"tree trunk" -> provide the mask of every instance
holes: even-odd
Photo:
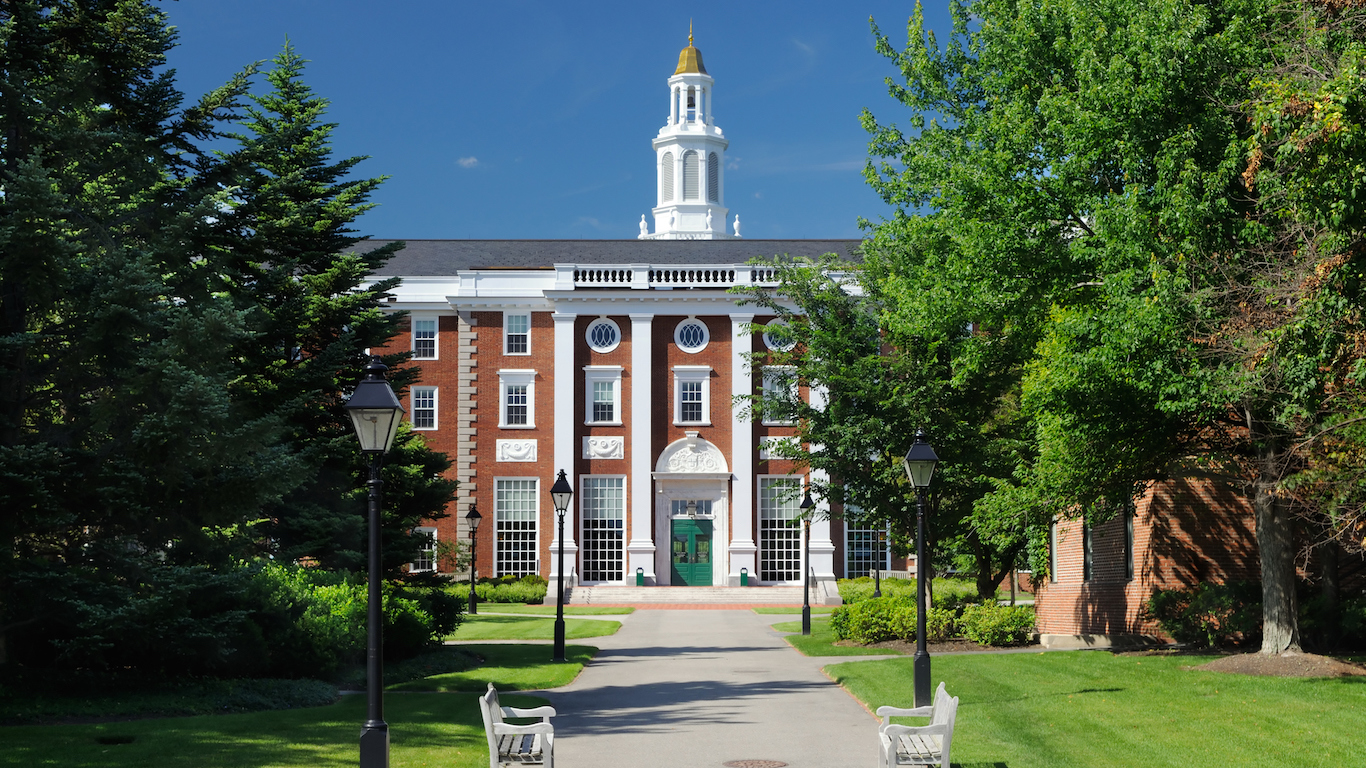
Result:
[[[1246,413],[1251,436],[1256,446],[1258,463],[1258,474],[1253,485],[1253,504],[1256,526],[1256,536],[1260,554],[1263,600],[1263,654],[1277,654],[1287,651],[1301,651],[1297,612],[1292,519],[1283,502],[1274,492],[1281,473],[1282,452],[1275,436],[1263,433],[1250,408]]]

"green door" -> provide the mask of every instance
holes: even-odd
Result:
[[[672,519],[671,552],[672,584],[682,586],[712,585],[712,566],[711,557],[713,522],[709,520]]]

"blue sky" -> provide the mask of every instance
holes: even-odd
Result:
[[[654,155],[650,144],[668,112],[667,87],[691,20],[707,71],[715,78],[716,121],[729,139],[726,202],[748,238],[858,238],[857,217],[879,220],[890,212],[861,179],[868,137],[857,121],[865,106],[881,119],[905,122],[905,110],[890,99],[882,78],[896,74],[891,62],[875,54],[868,19],[872,15],[898,46],[903,45],[910,2],[707,2],[679,3],[390,0],[182,0],[162,3],[181,39],[170,55],[181,89],[194,99],[249,63],[276,55],[287,36],[309,64],[305,80],[331,103],[335,156],[370,155],[359,173],[391,176],[374,197],[378,207],[360,219],[359,230],[376,238],[634,238],[639,220],[654,204]],[[946,2],[927,2],[926,18],[943,38],[948,27]]]

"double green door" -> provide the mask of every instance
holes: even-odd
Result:
[[[700,519],[673,519],[671,529],[671,564],[673,585],[688,586],[712,585],[712,545],[713,521]]]

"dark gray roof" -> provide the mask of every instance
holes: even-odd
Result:
[[[857,260],[858,240],[766,240],[732,239],[728,240],[406,240],[406,247],[374,274],[380,275],[429,276],[455,275],[460,270],[495,268],[526,269],[547,268],[557,263],[586,264],[739,264],[755,257],[769,258],[784,254],[794,257],[817,257],[827,253],[835,253],[847,259]],[[352,248],[363,252],[394,240],[366,240]]]

